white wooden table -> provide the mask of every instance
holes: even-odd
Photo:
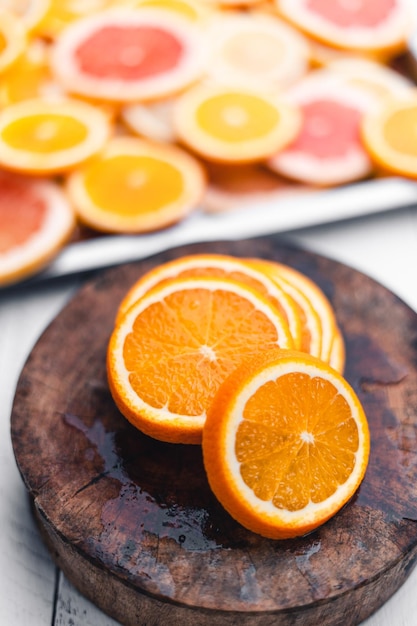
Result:
[[[22,367],[37,338],[84,280],[80,275],[48,283],[41,283],[34,289],[4,294],[0,292],[0,562],[0,625],[8,626],[115,626],[116,622],[104,615],[73,588],[56,568],[41,541],[31,516],[24,487],[15,464],[10,438],[10,414],[16,384]],[[366,273],[389,288],[417,311],[417,208],[383,213],[329,225],[294,231],[284,236],[285,240],[338,260]],[[373,616],[365,622],[365,626],[417,626],[417,568],[400,590]]]

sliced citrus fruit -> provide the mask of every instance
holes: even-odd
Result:
[[[280,209],[278,202],[283,199],[312,191],[308,186],[290,182],[264,166],[262,163],[231,165],[207,162],[205,166],[208,178],[207,189],[202,203],[206,212],[224,212],[246,208],[252,210],[255,203],[269,203],[272,211]]]
[[[342,374],[344,373],[346,358],[346,353],[345,344],[344,340],[343,335],[339,327],[337,327],[334,335],[332,343],[329,357],[328,361],[329,365],[335,369]]]
[[[229,15],[221,15],[211,21],[208,33],[210,48],[207,72],[211,79],[229,87],[233,85],[266,91],[275,91],[294,82],[307,73],[309,66],[309,49],[305,38],[294,29],[274,16],[254,12],[245,14],[233,12]]]
[[[45,16],[49,9],[51,0],[2,0],[2,8],[5,9],[17,17],[19,21],[23,26],[26,31],[31,31],[36,28],[41,21]]]
[[[40,98],[22,101],[9,106],[0,112],[0,163],[7,168],[35,174],[56,173],[66,171],[78,165],[102,149],[108,139],[110,132],[108,117],[96,107],[79,101],[66,99],[46,100]]]
[[[294,140],[283,150],[279,151],[266,162],[272,170],[291,179],[311,185],[330,186],[349,182],[366,177],[372,172],[372,164],[368,154],[361,142],[360,129],[363,116],[374,107],[376,99],[371,94],[335,78],[334,73],[318,71],[317,75],[312,73],[287,92],[286,96],[293,105],[299,107],[302,119],[300,130]]]
[[[220,502],[233,518],[249,530],[272,539],[282,539],[305,535],[318,527],[335,515],[357,491],[364,477],[369,459],[370,437],[366,416],[357,395],[347,381],[333,369],[323,362],[303,353],[282,350],[271,354],[266,353],[244,363],[222,384],[209,409],[203,431],[203,458],[210,486]]]
[[[57,78],[68,91],[86,97],[117,102],[145,101],[165,97],[186,87],[201,75],[205,56],[201,30],[190,21],[171,12],[154,9],[130,9],[110,10],[76,21],[67,28],[55,42],[51,57],[52,68]]]
[[[207,410],[221,382],[244,360],[256,352],[275,347],[289,348],[293,343],[285,319],[273,305],[257,291],[239,282],[225,278],[204,277],[200,278],[176,278],[149,291],[131,307],[115,326],[109,342],[107,364],[109,386],[114,399],[122,414],[140,430],[156,439],[176,443],[200,443]]]
[[[53,78],[49,65],[48,45],[42,39],[34,39],[29,43],[24,51],[10,69],[3,74],[0,86],[0,94],[1,102],[4,106],[25,100],[41,97],[47,98],[57,95],[64,95],[63,89]]]
[[[172,118],[174,102],[173,97],[149,103],[131,103],[121,108],[120,115],[121,119],[132,133],[155,141],[167,143],[174,143],[177,139],[174,131]]]
[[[294,347],[299,347],[301,343],[301,326],[296,305],[290,296],[265,274],[243,260],[232,256],[217,254],[197,254],[188,255],[160,265],[148,272],[131,287],[119,306],[118,319],[128,310],[132,304],[152,288],[172,278],[181,277],[196,277],[207,276],[231,278],[248,285],[259,292],[270,301],[273,306],[277,307],[286,320],[293,340]]]
[[[338,0],[333,2],[328,0],[274,0],[281,15],[310,36],[336,48],[393,55],[405,50],[412,23],[411,14],[405,1],[401,0],[381,0],[377,2],[373,0]]]
[[[210,14],[209,8],[192,0],[131,0],[129,6],[137,8],[145,7],[161,9],[171,11],[178,13],[182,16],[192,21],[198,21],[196,22],[207,20]]]
[[[304,292],[302,287],[288,277],[284,277],[283,273],[279,271],[279,264],[273,261],[261,259],[249,259],[248,261],[260,271],[264,272],[268,276],[286,293],[289,295],[296,306],[301,326],[301,340],[300,349],[304,352],[308,353],[316,357],[321,358],[322,350],[322,324],[320,318],[311,301]]]
[[[115,232],[142,232],[158,229],[178,221],[195,208],[203,195],[205,186],[205,175],[198,161],[177,147],[160,145],[132,137],[118,137],[109,141],[106,147],[99,156],[76,170],[68,179],[67,189],[76,211],[82,222],[100,231]]]
[[[0,287],[27,278],[44,267],[60,250],[70,237],[75,227],[75,215],[62,189],[56,184],[46,180],[34,178],[0,170]]]
[[[282,148],[292,140],[299,128],[299,112],[273,96],[251,90],[208,85],[199,85],[189,89],[178,98],[174,107],[174,129],[181,140],[193,150],[209,160],[235,163],[260,161]]]
[[[26,44],[26,30],[18,17],[3,9],[0,9],[0,72],[3,72],[13,65],[25,48]]]
[[[383,107],[365,116],[362,128],[362,137],[366,147],[376,164],[386,172],[417,178],[417,97],[415,92],[408,98],[394,99],[387,101]]]

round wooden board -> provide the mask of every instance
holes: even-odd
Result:
[[[382,605],[403,582],[414,565],[417,552],[417,315],[392,293],[368,277],[341,264],[300,249],[283,247],[276,236],[248,240],[184,246],[146,260],[108,270],[86,284],[50,325],[32,351],[19,379],[11,419],[12,440],[17,463],[30,495],[39,528],[56,561],[74,585],[107,613],[126,625],[258,625],[347,626],[358,624]],[[106,380],[105,359],[107,344],[119,302],[132,282],[153,266],[182,255],[203,251],[279,260],[303,271],[320,285],[333,303],[347,346],[346,376],[362,401],[370,423],[372,447],[368,472],[357,494],[334,518],[309,536],[295,540],[271,541],[245,530],[227,515],[209,489],[204,471],[200,447],[159,443],[139,433],[120,415],[111,398]]]

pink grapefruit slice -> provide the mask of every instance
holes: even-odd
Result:
[[[289,100],[294,106],[298,106],[302,116],[302,123],[298,134],[289,146],[278,152],[267,161],[270,168],[279,174],[294,180],[312,185],[327,186],[342,184],[363,178],[370,174],[372,170],[371,160],[361,141],[360,130],[362,119],[375,105],[376,99],[368,93],[332,76],[330,72],[325,74],[319,70],[315,78],[312,74],[286,94]]]
[[[63,32],[54,45],[51,56],[51,66],[56,77],[69,92],[89,98],[115,102],[145,101],[162,98],[185,88],[200,76],[204,61],[204,48],[200,30],[190,21],[171,12],[154,9],[124,9],[104,11],[75,22]]]
[[[46,266],[69,239],[75,227],[74,213],[66,196],[58,185],[45,179],[37,179],[9,172],[0,171],[0,286],[8,285],[29,277]]]
[[[385,54],[397,54],[405,49],[412,22],[407,4],[404,0],[275,0],[275,4],[282,15],[301,30],[315,39],[340,49]]]

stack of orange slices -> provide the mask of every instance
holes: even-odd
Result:
[[[355,492],[365,473],[369,451],[369,434],[366,417],[355,393],[343,376],[344,360],[344,342],[331,303],[317,284],[297,270],[274,260],[248,259],[212,254],[186,256],[157,266],[139,278],[120,303],[107,351],[107,368],[110,391],[120,411],[134,426],[147,435],[169,443],[202,444],[205,465],[212,490],[229,513],[250,530],[272,538],[284,538],[305,534],[323,523],[337,512]],[[292,297],[295,292],[301,294],[308,306]],[[318,333],[313,342],[312,328]]]
[[[268,199],[272,211],[289,195],[390,173],[417,177],[411,138],[400,140],[404,127],[414,127],[414,84],[398,72],[412,24],[405,0],[334,2],[319,0],[99,0],[5,0],[0,11],[0,173],[18,172],[35,183],[39,177],[57,186],[71,208],[80,233],[86,224],[92,233],[141,233],[164,228],[196,211],[224,211]],[[15,281],[26,276],[24,264]],[[318,61],[317,49],[324,51]]]

